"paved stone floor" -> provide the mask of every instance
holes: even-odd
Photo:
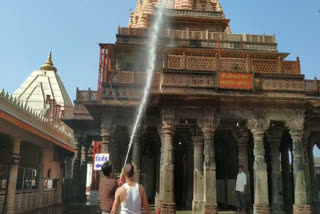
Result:
[[[96,206],[92,206],[83,204],[68,204],[66,205],[56,206],[43,209],[30,212],[24,214],[97,214],[102,213],[98,210],[100,209]],[[192,212],[190,211],[177,211],[177,214],[192,214]],[[218,213],[221,214],[234,214],[237,212],[227,211],[222,211]],[[154,213],[154,212],[155,211],[151,212]]]

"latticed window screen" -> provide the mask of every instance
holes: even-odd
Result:
[[[187,69],[192,70],[200,70],[211,71],[216,70],[216,58],[214,57],[200,57],[191,56],[187,57]]]
[[[247,60],[246,59],[228,58],[221,58],[220,61],[221,71],[242,71],[242,72],[246,71]]]
[[[295,61],[284,61],[283,64],[283,68],[284,74],[291,74],[298,75],[299,73],[298,69],[297,68],[297,62]]]
[[[172,55],[168,56],[168,68],[171,69],[183,69],[183,57],[181,56],[177,56]]]
[[[254,70],[255,73],[278,73],[278,60],[263,60],[261,59],[257,60],[253,59],[252,62],[252,63]]]

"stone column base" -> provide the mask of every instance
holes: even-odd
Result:
[[[311,214],[311,206],[309,205],[298,205],[294,204],[293,207],[293,214]]]
[[[169,203],[161,202],[161,212],[159,213],[164,214],[175,214],[176,212],[176,206],[175,208],[176,204],[174,203]]]
[[[193,200],[192,203],[192,213],[202,213],[203,209],[203,201],[195,200]]]
[[[285,209],[285,208],[284,204],[272,204],[271,208],[272,212],[272,214],[286,214]]]
[[[269,214],[271,213],[270,208],[271,207],[267,204],[254,204],[254,212],[252,213],[257,214]]]
[[[213,203],[207,203],[203,202],[203,213],[206,214],[218,214],[218,205]]]

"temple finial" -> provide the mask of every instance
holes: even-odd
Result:
[[[54,66],[52,62],[52,55],[50,50],[48,58],[44,65],[43,64],[40,68],[40,70],[52,70],[56,72],[57,70]]]

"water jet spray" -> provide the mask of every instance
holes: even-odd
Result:
[[[163,16],[164,8],[165,10],[167,4],[167,0],[160,0],[161,2],[160,6],[158,7],[156,16],[149,33],[150,42],[150,46],[148,52],[148,63],[146,71],[147,76],[146,80],[146,84],[144,90],[143,96],[140,104],[138,110],[136,119],[131,133],[129,145],[127,153],[124,164],[124,166],[126,165],[127,161],[132,145],[134,136],[136,132],[138,126],[141,120],[142,114],[144,110],[146,103],[150,93],[153,77],[155,68],[156,52],[157,42],[158,44],[159,32],[161,27],[163,23]]]

